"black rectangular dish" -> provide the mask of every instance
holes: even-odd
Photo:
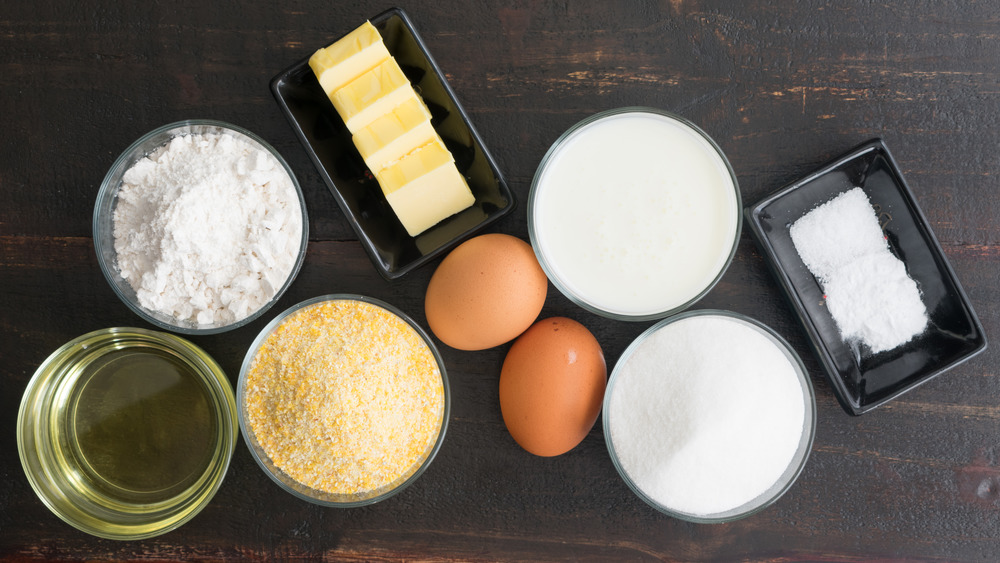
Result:
[[[503,176],[405,12],[393,7],[370,20],[383,37],[383,41],[431,112],[433,125],[453,155],[459,172],[464,176],[475,198],[471,207],[441,222],[415,237],[409,236],[387,202],[378,184],[355,147],[350,133],[312,72],[306,57],[273,78],[270,87],[275,98],[380,274],[387,279],[395,279],[434,259],[485,226],[512,211],[515,200]],[[324,47],[334,42],[335,38],[315,48]]]
[[[967,297],[888,149],[881,139],[875,139],[860,146],[809,175],[746,209],[745,214],[753,236],[805,329],[811,344],[843,408],[850,414],[860,415],[873,409],[983,351],[988,345],[983,329]],[[929,317],[929,328],[909,342],[892,350],[874,354],[856,343],[845,343],[824,303],[824,295],[819,283],[799,257],[789,233],[791,224],[815,207],[854,187],[861,187],[880,215],[891,252],[905,264],[909,276],[917,283]]]

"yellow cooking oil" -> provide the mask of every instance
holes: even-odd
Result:
[[[65,343],[40,364],[25,390],[17,420],[18,453],[26,475],[36,494],[54,514],[78,529],[99,537],[120,540],[145,539],[172,530],[193,518],[209,503],[223,481],[238,433],[235,397],[225,372],[207,353],[188,341],[173,335],[139,328],[115,327],[91,332]]]
[[[144,508],[169,501],[198,483],[216,453],[220,434],[210,390],[191,364],[171,351],[154,346],[130,346],[111,351],[106,350],[91,360],[78,363],[78,375],[70,378],[72,390],[64,394],[63,408],[54,409],[53,414],[64,419],[53,426],[63,435],[54,437],[63,447],[58,448],[79,494],[101,504],[112,504],[116,510],[129,505]]]

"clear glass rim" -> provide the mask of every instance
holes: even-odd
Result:
[[[305,258],[309,237],[309,222],[305,199],[298,179],[284,157],[266,141],[251,131],[223,121],[204,119],[192,119],[170,123],[159,127],[141,136],[119,155],[107,172],[99,188],[94,208],[92,224],[93,239],[100,269],[114,292],[125,305],[144,320],[161,329],[188,335],[205,335],[222,333],[244,326],[261,317],[281,298],[297,277]],[[302,231],[298,254],[288,278],[270,301],[246,317],[228,325],[201,327],[192,323],[177,324],[176,319],[148,309],[139,304],[132,289],[124,290],[120,282],[128,287],[128,282],[122,279],[114,260],[109,264],[105,257],[106,252],[116,257],[112,240],[109,248],[101,234],[101,226],[110,221],[121,182],[121,176],[137,160],[136,155],[148,154],[174,137],[190,133],[184,130],[196,127],[212,127],[245,137],[268,151],[281,165],[289,177],[295,190],[302,218]],[[164,142],[151,147],[148,151],[138,152],[152,140],[164,136]]]
[[[300,499],[322,506],[338,508],[351,508],[371,505],[389,498],[403,491],[419,478],[431,464],[442,446],[450,419],[451,399],[449,382],[443,358],[426,331],[410,317],[398,308],[381,300],[363,295],[343,293],[318,296],[301,302],[280,313],[263,328],[250,346],[241,366],[236,393],[238,422],[244,441],[257,465],[282,489]],[[330,494],[306,486],[284,473],[272,463],[258,443],[255,434],[246,419],[245,411],[246,379],[247,373],[260,347],[266,338],[291,315],[305,308],[329,301],[358,301],[379,307],[397,316],[414,329],[431,351],[437,363],[441,377],[444,405],[441,424],[435,442],[426,457],[414,471],[395,487],[378,495],[354,501],[337,501],[321,498]],[[291,482],[303,490],[292,487]]]
[[[633,340],[622,353],[609,378],[602,406],[602,424],[607,450],[616,470],[628,487],[644,502],[663,514],[684,521],[709,524],[733,522],[760,512],[773,504],[792,487],[805,467],[811,452],[817,425],[815,391],[807,370],[800,357],[782,336],[763,323],[751,317],[736,312],[714,309],[700,309],[687,311],[662,320],[646,330]],[[629,476],[621,464],[613,444],[609,420],[611,397],[621,369],[626,361],[644,341],[657,331],[670,324],[699,316],[713,316],[731,319],[758,330],[772,341],[788,358],[794,369],[802,390],[804,402],[804,426],[797,450],[788,466],[778,481],[759,496],[733,509],[714,514],[705,515],[693,514],[671,509],[648,496]]]
[[[70,340],[51,353],[39,366],[30,380],[22,397],[17,419],[17,439],[20,461],[29,483],[38,497],[52,513],[74,528],[94,536],[114,540],[134,540],[150,538],[173,530],[190,521],[211,502],[225,478],[235,449],[238,425],[235,396],[225,372],[213,358],[193,343],[173,334],[132,327],[113,327],[90,332]],[[198,481],[172,499],[150,505],[145,513],[123,513],[123,522],[113,522],[102,519],[102,515],[73,503],[74,494],[65,494],[65,488],[51,476],[61,474],[51,454],[40,444],[47,443],[48,434],[44,432],[52,424],[46,420],[39,421],[34,415],[39,408],[45,416],[51,408],[55,393],[61,390],[63,381],[72,376],[73,366],[81,353],[89,358],[129,346],[129,345],[161,345],[182,357],[192,365],[205,386],[218,424],[218,446]],[[105,516],[115,512],[106,507],[101,511]]]
[[[718,144],[704,131],[694,123],[677,114],[656,108],[640,106],[628,106],[598,112],[576,123],[559,136],[544,155],[537,168],[530,187],[527,206],[528,228],[529,235],[535,255],[546,274],[557,290],[573,303],[594,314],[616,320],[637,322],[661,319],[685,310],[702,298],[714,288],[724,275],[733,261],[740,239],[743,225],[742,200],[737,177],[727,157]],[[535,207],[539,189],[539,182],[548,165],[569,138],[582,129],[600,120],[628,113],[650,114],[676,121],[701,137],[711,146],[724,164],[732,183],[735,200],[735,231],[729,252],[718,274],[699,292],[689,300],[675,307],[647,314],[624,314],[603,309],[590,303],[568,288],[558,276],[541,251],[535,226]]]

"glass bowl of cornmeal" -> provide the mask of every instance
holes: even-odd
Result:
[[[307,300],[283,312],[261,331],[244,358],[237,390],[239,423],[245,441],[258,465],[280,487],[298,498],[324,506],[347,508],[368,505],[387,499],[411,485],[429,466],[443,442],[450,409],[450,393],[444,363],[425,331],[398,309],[377,299],[354,295],[329,295]]]

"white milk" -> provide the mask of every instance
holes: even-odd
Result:
[[[727,264],[737,236],[738,208],[735,183],[723,158],[710,142],[686,124],[664,115],[639,111],[610,115],[590,123],[570,134],[553,152],[536,179],[530,205],[533,243],[555,285],[590,307],[621,316],[653,316],[686,304],[712,283]]]

